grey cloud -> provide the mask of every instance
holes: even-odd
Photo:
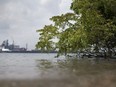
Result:
[[[55,14],[58,14],[59,12],[59,5],[61,2],[61,0],[56,0],[58,1],[53,0],[55,1],[51,0],[45,5],[45,8],[49,8],[49,12],[50,11]]]
[[[5,30],[10,28],[10,26],[8,22],[4,21],[0,21],[0,29]]]
[[[0,0],[0,34],[0,44],[4,39],[15,40],[16,43],[22,45],[20,46],[25,46],[26,42],[27,43],[29,44],[29,48],[33,49],[38,39],[38,33],[37,35],[36,30],[40,28],[40,29],[46,24],[50,24],[49,18],[55,15],[59,14],[61,8],[60,5],[62,0]],[[63,7],[63,4],[62,5]]]
[[[0,0],[0,3],[1,5],[7,3],[11,1],[12,0]]]

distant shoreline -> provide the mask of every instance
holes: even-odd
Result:
[[[0,51],[0,53],[58,53],[56,52],[47,52],[35,51]]]

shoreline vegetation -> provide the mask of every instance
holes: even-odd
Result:
[[[96,1],[90,0],[73,0],[71,4],[70,9],[74,12],[59,15],[51,17],[50,19],[53,23],[49,25],[45,25],[42,29],[38,29],[37,31],[39,34],[39,39],[37,45],[36,43],[36,48],[41,49],[39,50],[46,51],[57,50],[58,52],[58,56],[61,55],[66,55],[69,53],[88,53],[83,55],[87,55],[91,55],[91,53],[95,53],[94,55],[99,57],[99,55],[104,57],[104,59],[109,59],[115,56],[116,56],[116,10],[114,9],[116,5],[116,1],[110,0],[94,0]]]
[[[65,56],[66,60],[64,60],[64,62],[59,60],[59,67],[67,71],[68,69],[70,73],[67,75],[72,75],[70,74],[74,73],[78,76],[73,76],[77,79],[71,79],[70,77],[71,83],[70,81],[66,84],[62,87],[109,87],[115,87],[116,85],[116,60],[115,62],[116,56],[116,9],[114,9],[116,6],[116,1],[112,0],[72,0],[71,6],[70,7],[73,12],[59,15],[51,17],[50,19],[53,23],[49,25],[45,25],[42,29],[38,29],[37,31],[39,34],[39,39],[37,45],[36,43],[36,48],[45,51],[57,50],[58,52],[57,57],[63,55]],[[43,60],[43,69],[48,68],[55,67],[48,61],[49,62]],[[74,54],[69,55],[69,53],[75,53],[78,55],[72,55]],[[71,82],[75,82],[72,85]],[[57,87],[56,85],[53,87]]]

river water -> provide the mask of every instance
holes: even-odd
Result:
[[[116,87],[116,61],[107,61],[101,60],[99,61],[95,59],[87,60],[89,59],[79,59],[65,59],[65,57],[63,56],[58,57],[60,58],[56,58],[54,57],[58,54],[52,53],[48,54],[44,53],[0,53],[0,87]]]
[[[57,55],[55,54],[46,54],[38,53],[40,54],[34,53],[36,54],[32,53],[33,54],[25,53],[1,53],[0,56],[0,79],[31,79],[40,78],[41,76],[41,72],[37,65],[38,65],[38,62],[37,61],[42,59],[46,59],[52,61],[56,61],[56,59],[54,57]]]

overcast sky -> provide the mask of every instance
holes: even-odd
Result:
[[[53,16],[68,12],[70,12],[70,5],[72,0],[0,0],[0,44],[1,44],[3,40],[9,39],[9,43],[12,43],[13,39],[16,45],[17,44],[21,46],[25,46],[27,42],[28,44],[28,48],[31,49],[35,48],[35,45],[39,37],[37,36],[39,36],[36,32],[36,30],[42,28],[44,25],[49,24],[50,24],[49,18]]]

